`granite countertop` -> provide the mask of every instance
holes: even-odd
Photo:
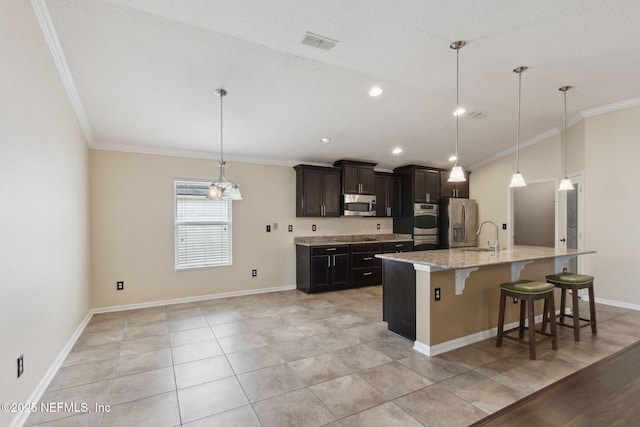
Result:
[[[533,260],[594,253],[597,251],[591,250],[561,249],[557,248],[528,246],[513,246],[515,247],[500,250],[497,257],[494,251],[483,248],[462,248],[438,250],[406,252],[394,254],[380,254],[375,256],[382,259],[430,266],[439,270],[458,269]]]
[[[329,236],[312,236],[294,237],[294,243],[298,245],[311,246],[318,246],[342,244],[375,243],[390,242],[409,241],[413,240],[411,234],[367,234],[363,235],[351,235]]]

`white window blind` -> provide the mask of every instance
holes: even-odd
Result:
[[[210,183],[194,181],[179,181],[174,181],[175,193],[176,266],[177,270],[183,269],[227,265],[232,265],[232,251],[231,244],[232,219],[231,200],[214,201],[206,198]]]

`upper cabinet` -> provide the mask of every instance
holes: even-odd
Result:
[[[396,217],[401,215],[401,194],[402,190],[401,185],[401,178],[396,175],[388,173],[376,172],[375,177],[376,212],[376,217]]]
[[[296,170],[296,217],[336,217],[340,216],[340,170],[336,168],[305,165],[298,165],[293,168]]]
[[[374,168],[376,164],[371,163],[343,160],[338,160],[333,165],[342,169],[342,194],[374,194],[375,190]]]
[[[465,198],[469,198],[469,172],[464,171],[464,175],[467,180],[463,182],[448,182],[450,170],[443,170],[440,172],[441,192],[441,197]]]
[[[437,203],[441,196],[440,185],[440,170],[438,169],[414,165],[409,165],[394,169],[394,173],[403,175],[405,179],[405,184],[403,192],[403,197],[408,196],[410,200],[402,203],[406,206],[415,203]]]

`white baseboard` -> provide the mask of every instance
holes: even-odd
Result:
[[[600,303],[606,305],[612,306],[629,309],[637,311],[640,311],[640,305],[627,303],[613,300],[604,299],[596,297],[595,300],[596,303]]]
[[[93,314],[121,311],[135,309],[146,308],[166,305],[175,304],[194,302],[207,300],[250,295],[290,290],[296,289],[296,285],[285,285],[287,286],[265,288],[241,291],[227,292],[223,293],[203,295],[191,297],[178,298],[167,300],[163,300],[115,306],[100,307],[92,309]]]
[[[26,402],[33,403],[37,403],[41,398],[43,394],[56,374],[71,350],[89,322],[93,314],[91,310],[90,310],[67,342],[43,377],[38,384]],[[9,427],[22,427],[31,413],[25,411],[19,413],[12,421],[9,425]]]
[[[181,298],[143,303],[117,306],[93,308],[87,314],[45,374],[35,389],[29,397],[28,402],[35,403],[39,401],[76,342],[83,332],[94,314],[127,310],[190,302],[231,297],[283,291],[296,289],[296,285],[288,285],[286,286],[242,291]],[[8,427],[22,427],[29,416],[29,412],[22,412],[12,420]]]
[[[482,331],[432,346],[427,345],[415,340],[413,349],[421,353],[431,357],[484,340],[497,336],[497,328],[492,328],[487,330]],[[513,323],[503,325],[505,330],[517,327],[520,322],[513,322]],[[542,315],[538,315],[535,319],[536,323],[542,322]]]

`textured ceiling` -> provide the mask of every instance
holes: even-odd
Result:
[[[522,76],[522,110],[521,143],[562,127],[562,95],[557,89],[565,84],[575,86],[567,95],[568,118],[575,119],[586,111],[640,97],[640,39],[636,25],[640,17],[640,3],[636,0],[483,0],[406,0],[327,0],[319,1],[281,0],[227,1],[201,0],[33,0],[69,92],[90,145],[97,148],[219,157],[219,101],[213,90],[223,86],[229,93],[224,99],[225,158],[278,164],[327,163],[344,158],[377,162],[382,170],[411,163],[446,167],[455,144],[455,53],[448,45],[459,38],[469,43],[460,52],[460,103],[469,111],[482,112],[480,118],[460,118],[460,164],[469,167],[515,146],[517,99],[517,76],[511,69],[523,64],[530,67]],[[307,30],[339,41],[334,50],[326,51],[300,44]],[[370,98],[367,91],[376,84],[385,91],[377,98]],[[403,148],[401,155],[391,155],[394,146]],[[327,145],[320,142],[324,136],[332,140]]]

